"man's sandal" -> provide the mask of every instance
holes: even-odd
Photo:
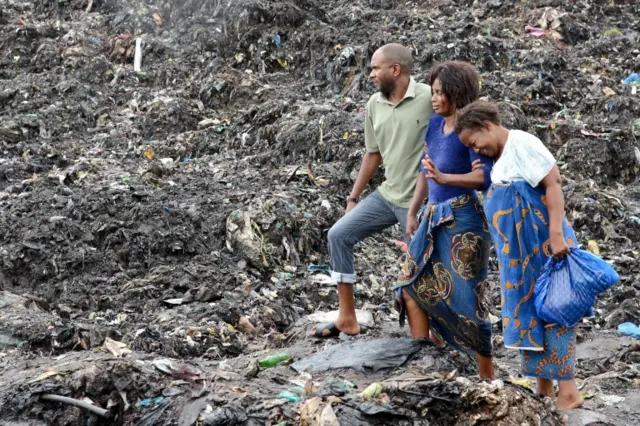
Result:
[[[334,323],[323,323],[315,325],[315,331],[310,336],[316,338],[330,338],[339,336],[341,332],[335,325]]]

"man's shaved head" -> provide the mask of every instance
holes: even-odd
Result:
[[[373,55],[371,59],[371,72],[370,77],[377,85],[384,96],[388,98],[395,89],[404,85],[408,85],[413,63],[411,52],[402,45],[395,43],[390,43],[379,48]]]
[[[397,64],[402,67],[403,73],[410,74],[413,66],[413,59],[410,51],[402,45],[397,43],[391,43],[381,46],[376,53],[382,54],[383,60],[391,65]]]

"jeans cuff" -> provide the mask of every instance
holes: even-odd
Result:
[[[332,270],[331,277],[332,279],[338,283],[351,284],[355,284],[356,280],[356,275],[354,274],[346,274],[333,271]]]

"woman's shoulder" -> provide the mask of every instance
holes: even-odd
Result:
[[[441,115],[437,114],[434,113],[430,118],[428,123],[427,134],[431,134],[433,137],[437,136],[438,132],[441,130],[444,119],[445,118]]]
[[[429,141],[435,138],[439,138],[439,131],[441,130],[444,117],[438,114],[434,114],[430,118],[428,123],[427,130],[425,134],[425,143],[429,144]]]
[[[505,149],[506,152],[511,152],[518,156],[529,157],[543,157],[549,159],[553,158],[553,155],[540,139],[536,136],[527,132],[519,130],[510,130],[506,148]]]
[[[434,125],[440,123],[444,120],[444,116],[443,116],[439,114],[435,113],[430,117],[429,122],[429,126]]]
[[[532,134],[525,131],[519,130],[509,130],[508,142],[516,142],[512,145],[515,147],[520,146],[534,146],[539,147],[544,145],[540,139],[536,136]]]

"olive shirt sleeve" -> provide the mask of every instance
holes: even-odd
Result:
[[[427,125],[427,128],[425,132],[423,153],[421,157],[420,161],[418,165],[418,170],[426,176],[428,174],[427,170],[423,167],[422,161],[426,159],[428,155],[428,143],[430,134],[430,130],[432,127],[431,123],[433,120],[433,116],[429,121]]]
[[[379,146],[374,132],[373,125],[372,109],[371,106],[372,101],[371,99],[366,103],[365,128],[365,146],[368,153],[375,153],[379,152]]]

